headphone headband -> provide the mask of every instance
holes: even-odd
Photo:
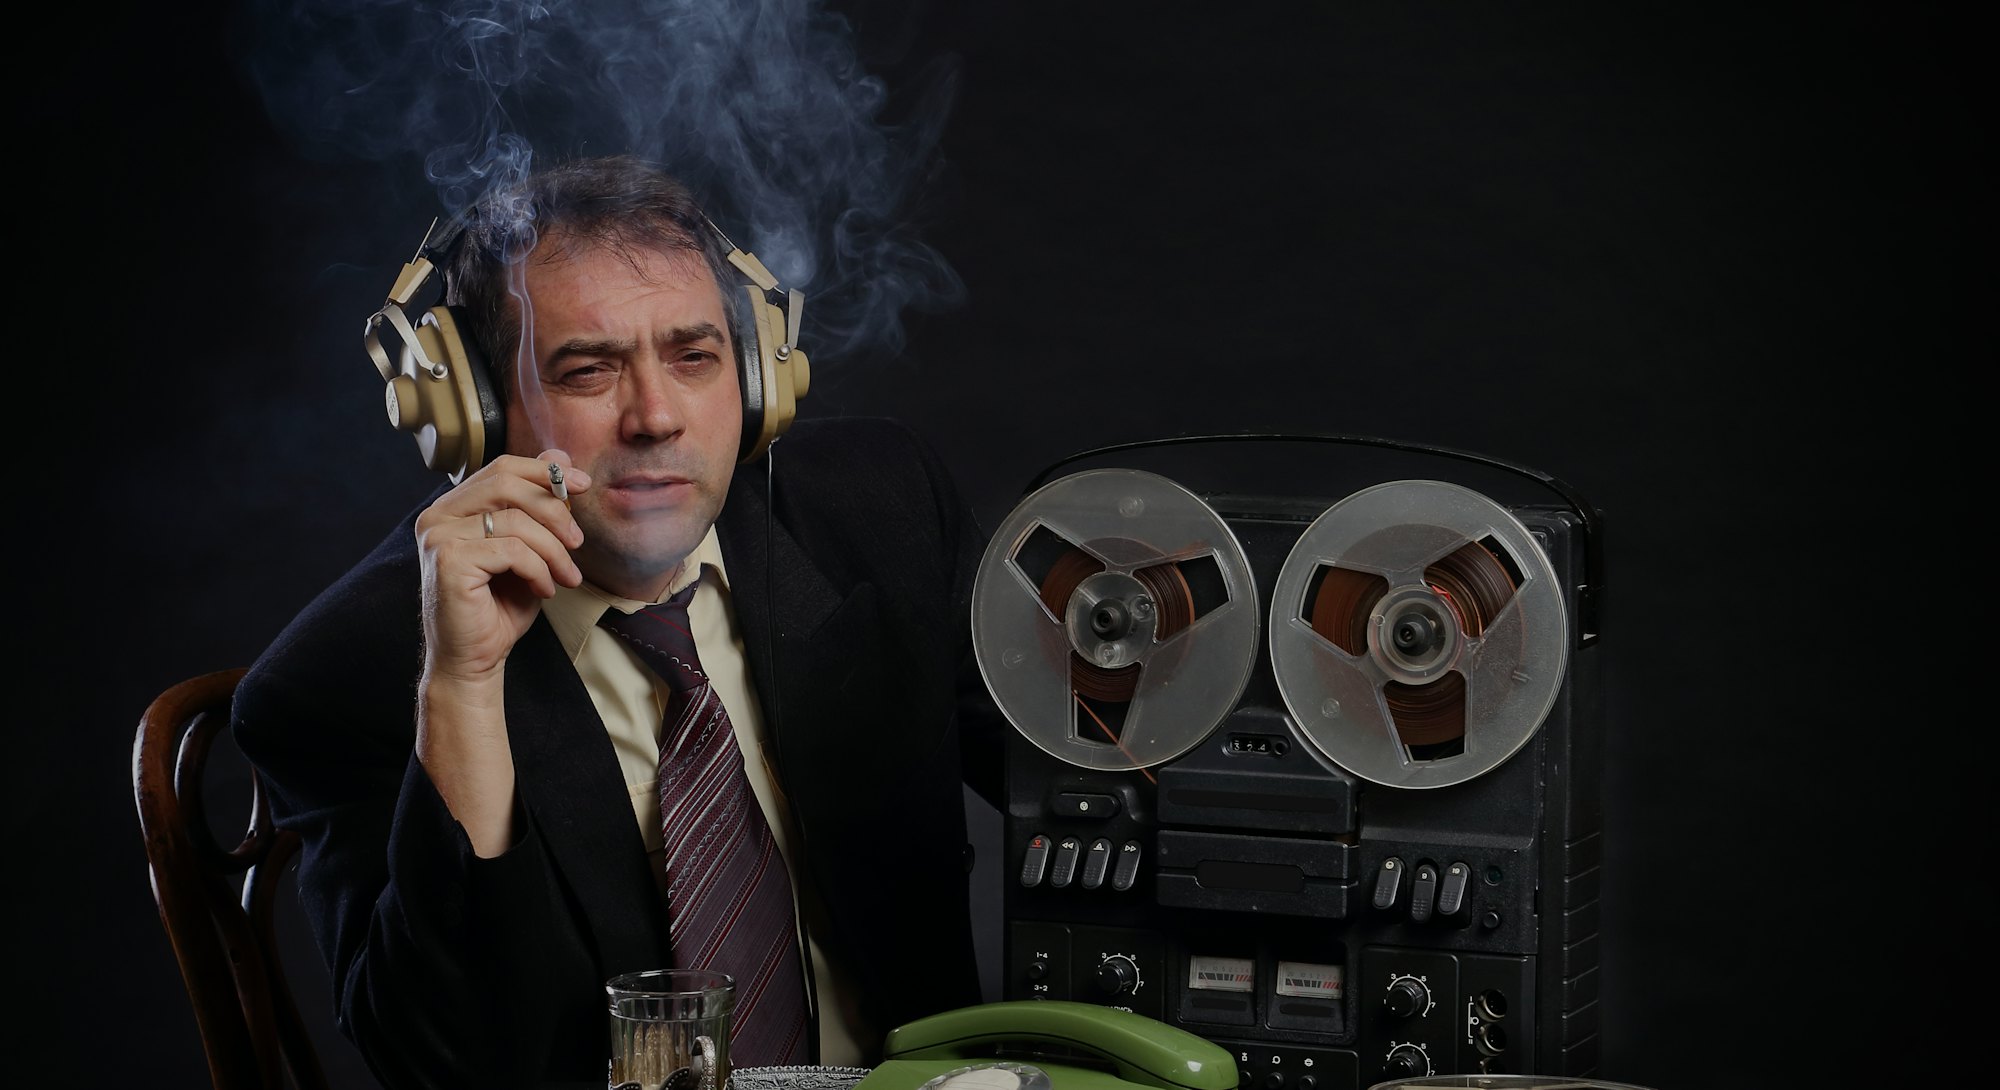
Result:
[[[486,456],[504,451],[505,416],[496,376],[476,348],[459,333],[466,320],[461,308],[438,302],[413,322],[405,311],[417,294],[440,276],[470,224],[470,212],[461,212],[447,220],[441,233],[434,218],[412,259],[403,265],[382,307],[367,318],[363,343],[385,385],[386,406],[392,426],[414,433],[428,467],[446,471],[456,483],[483,464]],[[785,289],[755,255],[736,246],[703,212],[696,215],[725,249],[725,261],[742,276],[748,317],[735,339],[743,418],[739,461],[755,459],[788,428],[810,384],[810,363],[797,346],[805,300],[801,292]],[[384,346],[383,329],[392,333],[395,344]]]

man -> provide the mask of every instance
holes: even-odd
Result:
[[[736,472],[742,416],[729,271],[686,190],[648,166],[620,157],[561,166],[482,204],[451,265],[451,286],[506,395],[506,452],[434,498],[300,615],[257,662],[237,693],[233,730],[270,790],[277,822],[302,834],[301,895],[335,982],[341,1025],[388,1085],[490,1086],[601,1080],[609,1051],[603,982],[620,972],[703,963],[739,977],[739,1065],[781,1062],[871,1063],[885,1030],[913,1017],[978,1001],[966,908],[961,769],[972,767],[991,798],[998,764],[960,751],[992,738],[992,712],[968,659],[967,600],[982,541],[939,463],[905,431],[878,421],[799,421],[780,444],[785,464],[767,479],[769,454]],[[680,922],[710,897],[747,896],[740,881],[674,869],[708,864],[717,823],[676,839],[670,760],[719,725],[717,775],[733,773],[736,752],[757,803],[745,841],[782,865],[757,884],[796,909],[768,954],[735,950],[739,932],[725,929],[699,954],[681,941]],[[700,694],[629,630],[672,607],[670,626],[692,632]],[[551,464],[563,473],[568,503],[551,490]]]

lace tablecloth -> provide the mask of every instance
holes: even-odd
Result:
[[[830,1066],[765,1066],[733,1069],[730,1078],[731,1090],[847,1090],[871,1072],[869,1068]]]

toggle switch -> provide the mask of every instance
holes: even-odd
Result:
[[[1056,795],[1052,809],[1057,816],[1093,819],[1106,819],[1116,815],[1119,809],[1118,801],[1113,795],[1064,792]]]
[[[1413,922],[1423,923],[1431,917],[1435,903],[1438,881],[1438,872],[1433,864],[1426,862],[1417,867],[1412,882],[1410,898],[1410,917]]]
[[[1072,836],[1063,838],[1058,842],[1049,879],[1049,883],[1052,888],[1067,888],[1074,878],[1079,860],[1081,845],[1078,838]]]
[[[1085,855],[1081,884],[1084,889],[1097,889],[1103,884],[1113,852],[1113,846],[1107,838],[1098,838],[1090,844]]]
[[[1405,869],[1401,860],[1395,857],[1389,857],[1383,861],[1377,875],[1373,897],[1373,907],[1379,910],[1388,910],[1394,908],[1400,895],[1405,873]]]
[[[1024,857],[1019,879],[1023,887],[1032,888],[1041,884],[1046,870],[1050,848],[1049,838],[1039,834],[1032,837]]]
[[[1436,906],[1439,914],[1446,917],[1457,917],[1465,910],[1470,867],[1462,861],[1453,863],[1447,867],[1442,879]]]
[[[1120,847],[1118,860],[1113,871],[1112,886],[1114,890],[1123,891],[1130,890],[1135,882],[1141,857],[1141,847],[1137,841],[1127,841]]]

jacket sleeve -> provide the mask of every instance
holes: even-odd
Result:
[[[524,1085],[545,1068],[557,988],[548,986],[559,952],[547,941],[558,888],[538,830],[522,817],[519,843],[498,858],[480,860],[414,755],[412,671],[384,663],[355,663],[354,641],[338,644],[304,618],[244,678],[232,712],[232,732],[268,791],[276,824],[300,834],[299,886],[309,923],[332,977],[340,1026],[387,1087]]]

